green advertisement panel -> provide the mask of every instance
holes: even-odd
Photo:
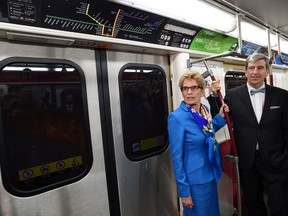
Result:
[[[235,38],[228,36],[212,31],[206,29],[202,29],[195,37],[192,42],[189,49],[197,51],[207,52],[209,53],[218,54],[222,53],[226,51],[235,51],[237,47],[237,42],[239,41]]]

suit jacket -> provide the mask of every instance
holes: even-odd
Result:
[[[262,162],[266,168],[272,171],[277,171],[288,170],[288,91],[275,87],[270,86],[266,84],[265,99],[262,116],[259,123],[256,118],[249,95],[247,84],[244,85],[231,89],[227,93],[224,99],[225,103],[227,103],[230,109],[230,113],[233,124],[233,129],[239,157],[239,167],[243,169],[250,169],[255,158],[256,144],[258,143]]]
[[[206,183],[214,179],[214,176],[208,156],[208,145],[206,142],[206,136],[194,118],[184,102],[182,101],[179,108],[172,112],[170,114],[168,118],[168,126],[170,149],[175,178],[178,189],[178,193],[180,197],[186,197],[190,195],[190,185]],[[226,124],[225,119],[218,114],[218,115],[213,118],[212,122],[214,130],[217,131]]]

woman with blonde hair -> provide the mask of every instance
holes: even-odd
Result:
[[[178,189],[178,193],[183,205],[185,216],[220,216],[217,187],[217,183],[221,177],[222,169],[222,165],[219,145],[215,138],[215,133],[226,124],[223,111],[228,112],[229,110],[227,105],[222,106],[219,113],[212,120],[206,106],[201,103],[201,97],[204,96],[204,79],[201,74],[195,71],[188,71],[182,75],[179,81],[179,86],[182,93],[183,100],[180,105],[175,111],[171,112],[168,118],[168,126],[170,149],[175,178]]]

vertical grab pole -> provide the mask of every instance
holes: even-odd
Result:
[[[238,14],[237,13],[236,18],[238,33],[238,48],[237,52],[241,54],[239,55],[244,55],[244,53],[242,39],[241,23],[241,21],[242,19],[240,14]]]
[[[224,111],[224,115],[227,123],[229,133],[231,141],[232,153],[233,151],[234,156],[229,155],[225,157],[227,158],[226,159],[231,162],[234,162],[236,167],[236,172],[237,190],[237,197],[238,211],[238,215],[241,216],[242,216],[241,194],[240,180],[239,167],[238,162],[239,162],[237,149],[231,123],[230,118],[227,112]],[[212,80],[212,81],[216,81],[215,76],[214,76],[212,71],[209,67],[205,59],[203,62],[206,68],[209,73]],[[220,90],[217,90],[217,94],[219,98],[222,105],[224,104],[223,96],[222,95]]]
[[[269,72],[269,83],[272,87],[274,85],[273,80],[272,65],[272,58],[273,60],[271,49],[271,42],[270,35],[270,31],[267,27],[266,32],[267,30],[268,44],[268,56],[270,61]]]

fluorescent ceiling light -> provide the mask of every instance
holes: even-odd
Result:
[[[270,32],[270,43],[271,49],[275,49],[276,46],[277,48],[277,37],[275,33]]]
[[[288,53],[288,41],[283,39],[284,38],[280,38],[280,49],[281,53]],[[278,51],[278,48],[277,49]]]
[[[255,43],[262,46],[267,46],[268,44],[268,36],[266,31],[267,30],[251,23],[249,23],[245,21],[241,21],[242,39],[243,39],[250,42]]]
[[[267,46],[268,44],[268,36],[267,32],[265,28],[262,28],[256,25],[243,20],[241,20],[241,34],[242,40],[243,40],[257,44],[261,46]],[[238,30],[232,31],[229,35],[233,37],[238,38]],[[273,43],[275,47],[276,41],[276,36]]]
[[[267,29],[264,27],[260,27],[260,26],[249,22],[245,20],[241,20],[241,39],[264,47],[268,47],[268,36]],[[271,49],[277,49],[277,38],[276,34],[271,31],[269,31],[270,35],[270,45]],[[228,35],[233,37],[238,38],[238,29],[237,29],[232,32],[228,33]]]
[[[135,0],[131,1],[125,0],[110,0],[113,2],[123,4],[143,10],[147,11],[167,17],[187,23],[212,30],[220,31],[225,33],[233,31],[236,27],[236,17],[232,14],[211,5],[200,0],[179,0],[175,1],[159,0]]]

